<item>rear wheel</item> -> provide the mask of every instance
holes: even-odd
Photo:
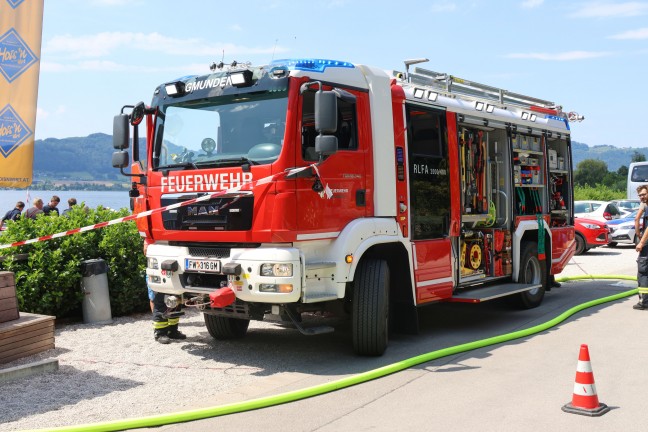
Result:
[[[244,337],[246,335],[250,320],[248,319],[240,319],[216,316],[208,314],[204,314],[204,318],[207,329],[210,335],[215,339],[219,340],[236,339]]]
[[[534,242],[529,242],[524,245],[521,252],[520,269],[518,281],[521,283],[539,285],[540,287],[520,293],[518,298],[521,306],[527,309],[534,308],[540,305],[544,297],[546,284],[546,272],[545,270],[546,262],[541,262],[537,256],[537,244]]]
[[[576,255],[580,255],[586,252],[587,248],[586,247],[586,242],[583,236],[578,233],[576,233],[575,237],[576,245],[576,249],[575,253]]]
[[[352,330],[354,351],[358,354],[369,356],[381,356],[386,349],[388,341],[389,313],[389,268],[386,260],[372,259],[363,259],[357,270],[353,291]]]

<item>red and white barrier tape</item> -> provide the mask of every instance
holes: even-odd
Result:
[[[245,196],[245,194],[236,194],[239,192],[250,189],[253,187],[276,181],[283,176],[293,175],[310,168],[314,169],[319,178],[319,172],[317,166],[313,164],[306,167],[296,168],[289,171],[282,172],[232,188],[207,194],[200,197],[163,207],[146,211],[120,218],[66,231],[27,240],[20,241],[9,244],[0,245],[0,249],[4,249],[14,247],[50,240],[105,227],[149,216],[153,214],[159,213],[200,202],[206,201],[221,195],[233,195],[233,197],[238,197]],[[328,184],[325,187],[325,191],[330,191]],[[327,197],[331,197],[326,192]]]

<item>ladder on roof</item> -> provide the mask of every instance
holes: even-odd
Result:
[[[462,79],[458,77],[444,73],[437,72],[422,68],[415,67],[413,73],[409,73],[409,79],[412,84],[424,85],[436,88],[451,94],[464,95],[492,101],[497,101],[502,105],[508,104],[527,107],[534,106],[561,111],[561,107],[558,106],[553,102],[532,97],[512,92],[506,90],[491,86]]]

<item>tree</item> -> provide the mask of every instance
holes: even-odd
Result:
[[[585,159],[578,164],[574,177],[574,181],[576,185],[585,186],[585,185],[594,186],[598,184],[602,184],[605,176],[608,172],[607,164],[601,160],[595,159]]]
[[[625,179],[627,178],[629,170],[628,166],[623,165],[617,170],[617,174]]]
[[[636,150],[633,153],[632,157],[631,162],[642,162],[646,161],[646,156],[642,153],[641,153]]]

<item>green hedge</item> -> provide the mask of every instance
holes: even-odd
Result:
[[[608,201],[620,199],[625,199],[626,194],[625,190],[620,191],[601,184],[598,184],[593,187],[586,185],[581,186],[577,185],[574,188],[574,200],[593,200]]]
[[[3,270],[11,271],[15,274],[17,294],[20,311],[65,317],[79,314],[82,302],[80,265],[82,261],[101,258],[109,265],[108,280],[112,315],[117,316],[147,310],[149,305],[145,281],[145,260],[142,241],[134,222],[126,222],[47,241],[12,248],[0,249],[0,254],[6,258],[0,265]],[[23,218],[16,222],[7,222],[7,229],[0,234],[0,245],[61,232],[127,216],[129,212],[125,209],[116,211],[104,208],[88,209],[78,205],[66,216],[51,216],[39,215],[36,220]],[[15,259],[17,254],[29,254],[26,260]]]

